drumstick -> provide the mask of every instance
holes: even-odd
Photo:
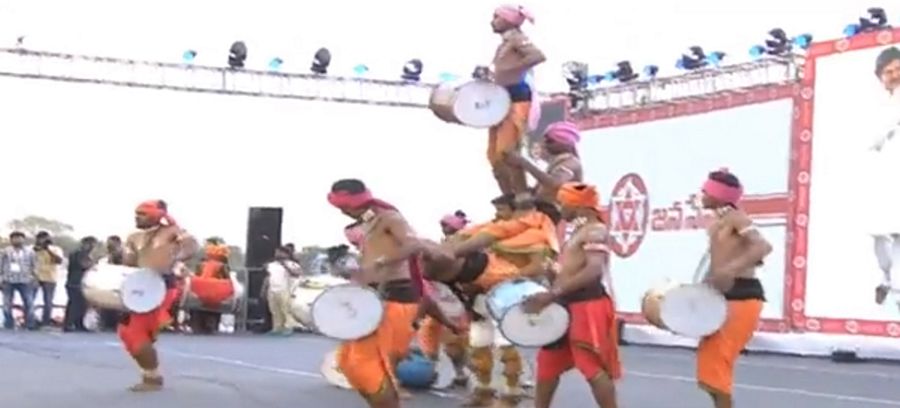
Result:
[[[711,254],[709,250],[707,250],[700,260],[693,276],[692,283],[700,283],[702,276],[703,281],[709,274],[711,272],[709,263]]]

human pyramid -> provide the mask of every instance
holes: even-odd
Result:
[[[576,147],[581,138],[575,123],[557,122],[547,127],[542,146],[546,168],[538,167],[519,154],[525,132],[534,116],[534,90],[524,77],[546,57],[520,30],[523,23],[534,19],[523,7],[506,5],[496,9],[491,25],[502,38],[493,62],[493,72],[472,82],[501,88],[508,106],[490,127],[488,157],[501,195],[491,200],[496,211],[494,220],[472,226],[460,210],[440,220],[445,236],[441,243],[419,237],[394,206],[375,197],[360,179],[344,179],[333,182],[327,201],[354,221],[345,228],[346,238],[361,251],[360,267],[351,277],[351,283],[328,288],[317,297],[311,311],[313,324],[321,334],[343,341],[336,351],[336,365],[346,382],[373,408],[398,408],[409,395],[400,385],[406,372],[403,363],[415,341],[426,358],[436,362],[443,351],[454,364],[457,386],[468,382],[467,367],[476,383],[463,405],[471,407],[516,407],[526,398],[522,378],[525,363],[517,347],[540,347],[536,360],[534,407],[550,408],[561,375],[574,367],[584,376],[599,407],[617,408],[615,381],[621,378],[615,308],[602,279],[610,272],[609,234],[597,187],[583,181],[582,165]],[[713,329],[699,334],[697,382],[718,408],[732,407],[731,388],[735,361],[755,330],[764,300],[763,288],[753,272],[772,249],[738,206],[743,190],[737,178],[726,170],[712,172],[702,187],[704,207],[716,215],[709,227],[709,262],[701,283],[689,287],[694,293],[699,286],[722,302],[722,316]],[[141,204],[135,213],[139,231],[128,238],[125,265],[157,271],[164,277],[171,275],[173,264],[190,258],[199,249],[195,240],[172,220],[161,200]],[[165,278],[165,294],[154,308],[132,309],[118,330],[124,345],[141,369],[141,380],[133,391],[155,391],[164,386],[154,345],[157,330],[171,318],[167,313],[178,292]],[[505,385],[496,389],[492,385],[495,353],[500,357]],[[570,231],[561,245],[558,231],[565,225]],[[525,174],[530,174],[538,184],[529,188]],[[660,328],[680,331],[663,323]]]

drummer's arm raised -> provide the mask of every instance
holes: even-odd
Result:
[[[556,300],[584,287],[597,284],[607,272],[609,260],[608,232],[605,226],[599,225],[590,228],[585,234],[581,247],[584,255],[584,267],[569,279],[557,280],[551,292]]]

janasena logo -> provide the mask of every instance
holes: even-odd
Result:
[[[630,173],[623,176],[615,185],[611,191],[609,207],[610,242],[613,252],[621,258],[627,258],[636,253],[644,238],[649,224],[650,212],[650,205],[646,186],[642,178],[637,173]]]

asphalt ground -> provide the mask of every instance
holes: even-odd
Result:
[[[138,379],[134,365],[122,350],[113,334],[0,331],[0,407],[133,408],[225,408],[365,407],[357,395],[326,383],[319,373],[322,357],[336,346],[334,341],[314,335],[296,335],[292,337],[273,337],[262,335],[193,336],[176,334],[163,335],[159,344],[167,388],[159,393],[133,394],[125,389]],[[865,363],[839,364],[820,359],[765,355],[746,355],[739,363],[735,391],[737,406],[751,408],[837,408],[900,407],[900,366],[887,363]],[[694,363],[691,350],[627,346],[622,349],[625,376],[619,384],[620,406],[626,408],[698,408],[711,406],[707,396],[698,390],[693,379]],[[564,376],[554,407],[594,407],[583,379],[574,372]],[[441,408],[459,406],[463,391],[419,392],[403,407]]]

